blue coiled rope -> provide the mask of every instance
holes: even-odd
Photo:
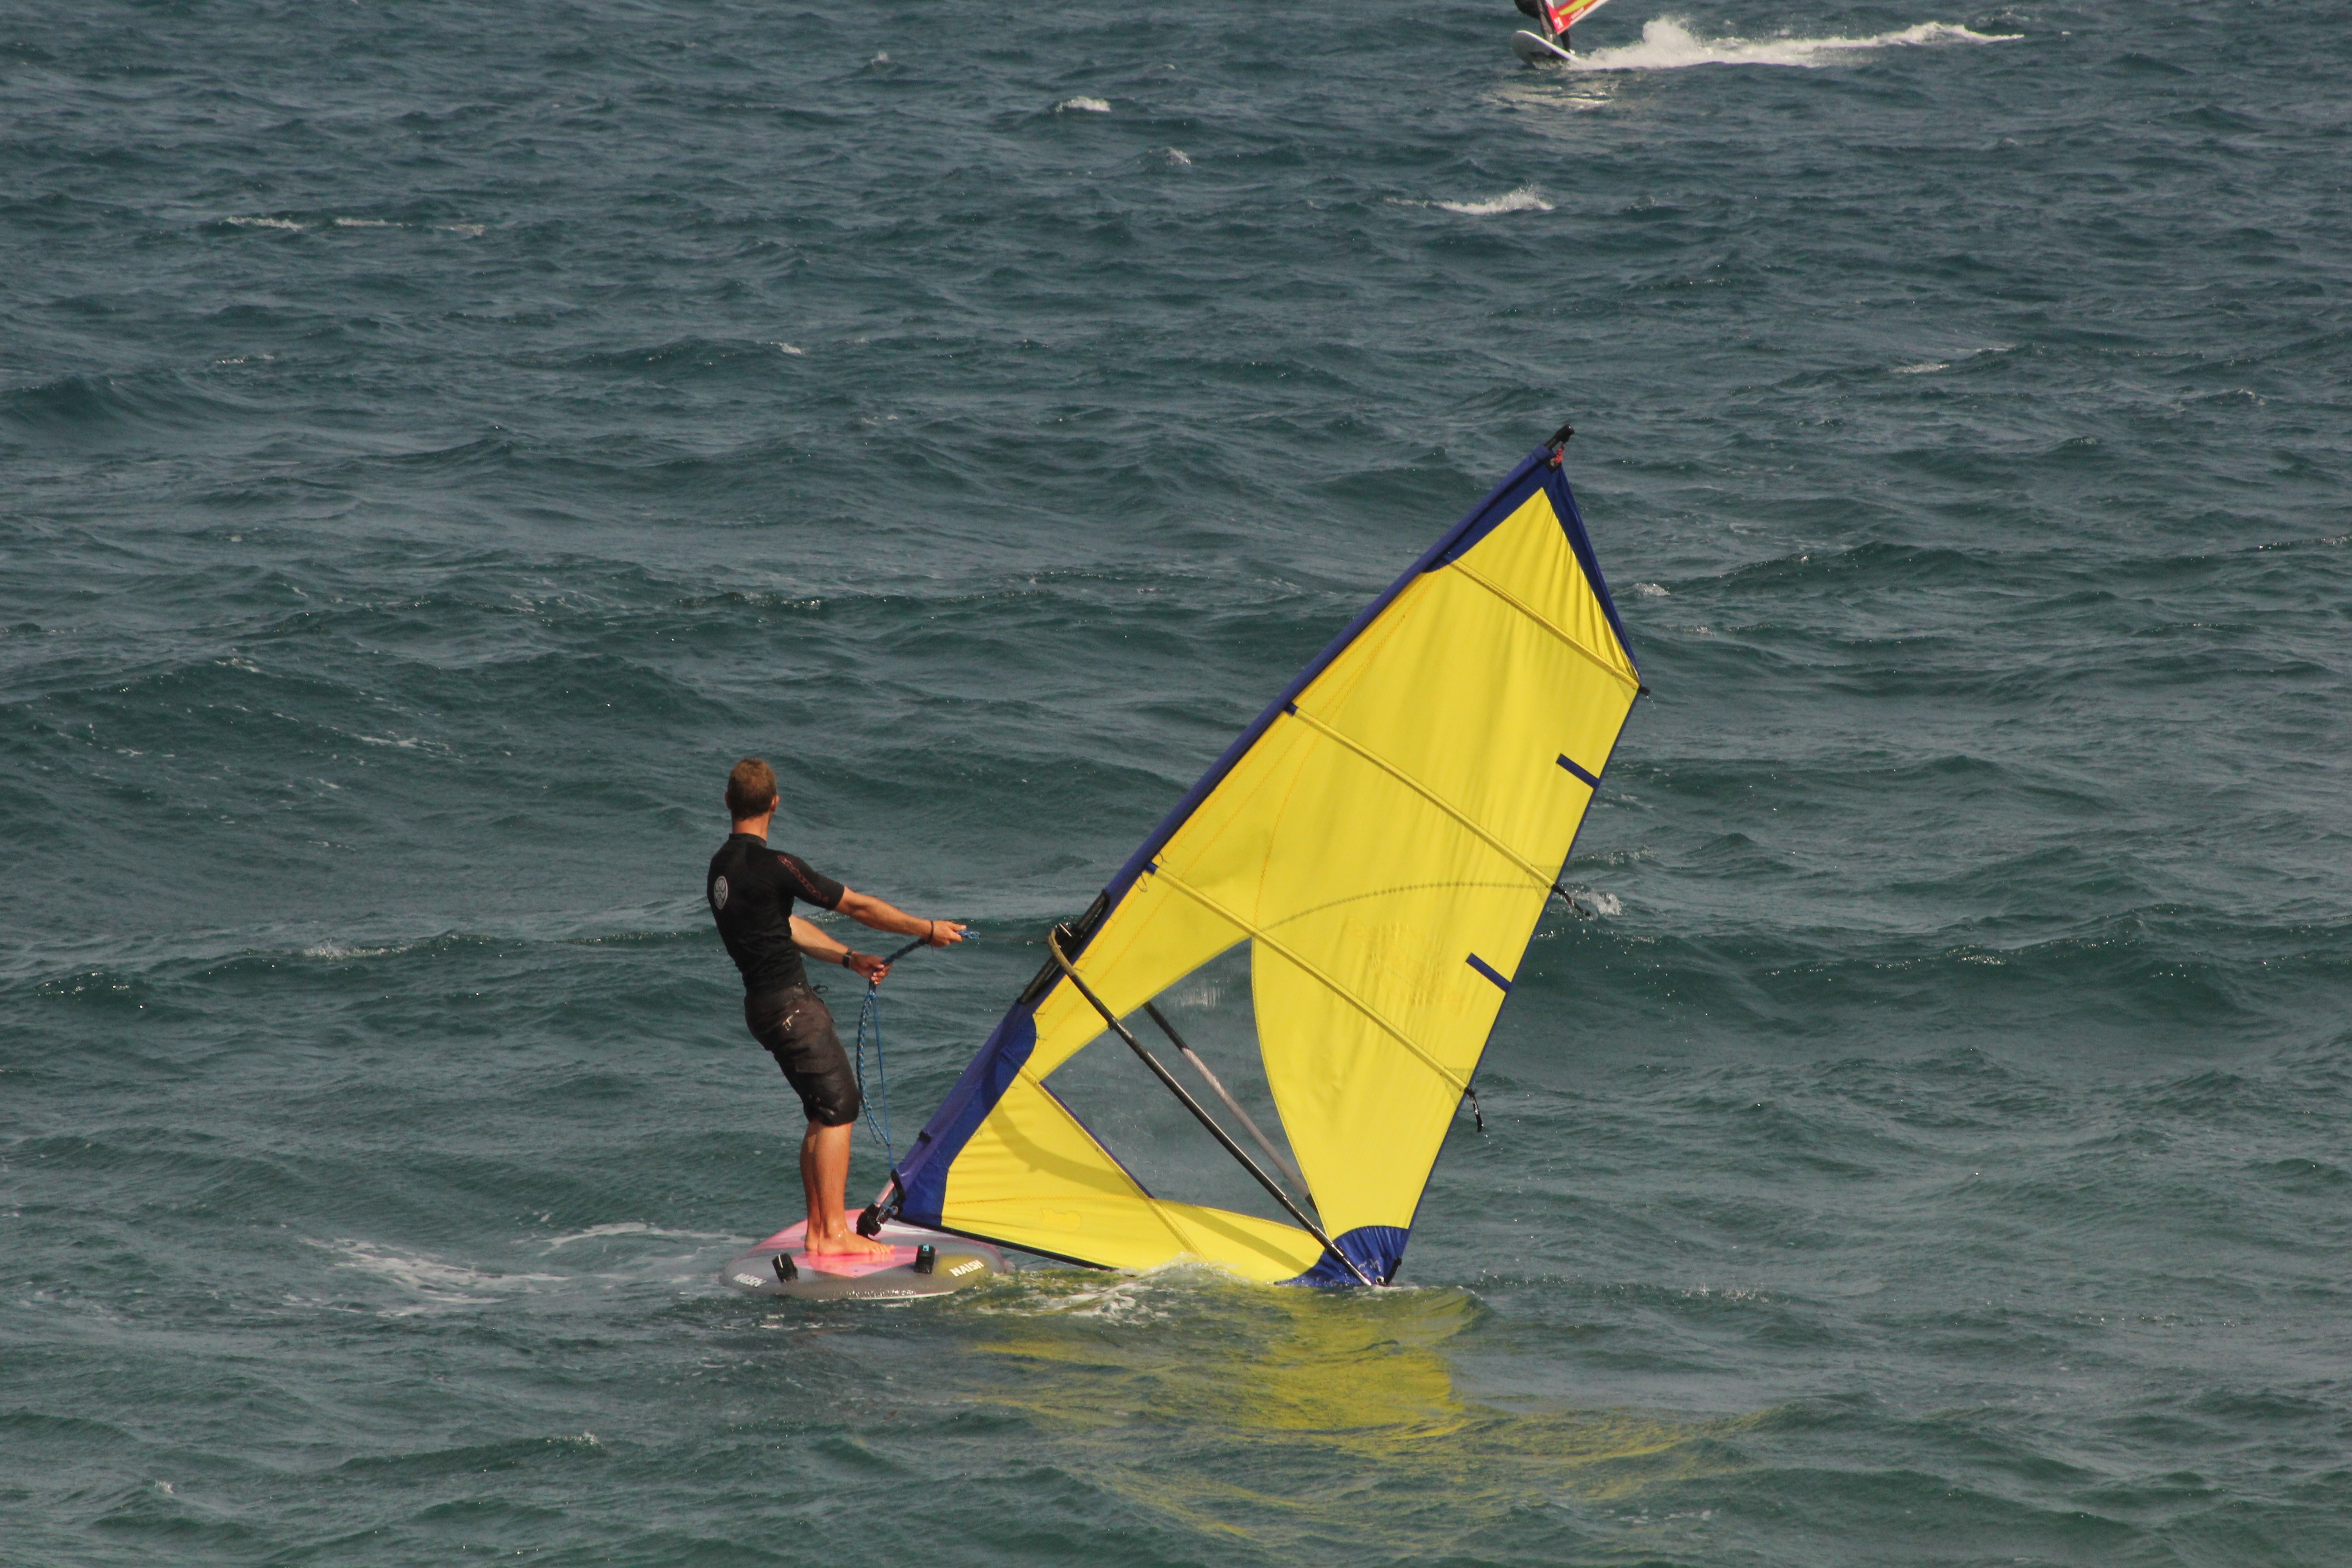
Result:
[[[855,1073],[868,1131],[879,1140],[893,1170],[896,1163],[889,1121],[888,1098],[878,1002],[878,982],[870,980],[861,1006],[855,1044]],[[867,1093],[865,1066],[866,1039],[870,1026],[873,1037],[875,1061],[875,1093]],[[888,955],[885,961],[886,966],[894,966],[902,958],[925,943],[928,938],[918,938]],[[971,942],[977,938],[967,930],[962,940]],[[880,1112],[878,1120],[876,1113],[877,1101]]]

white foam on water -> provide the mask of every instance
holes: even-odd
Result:
[[[1951,368],[1956,362],[1918,362],[1889,368],[1889,374],[1932,374]],[[1964,360],[1971,361],[2009,353],[2016,345],[1997,343],[1983,346],[1963,356]]]
[[[1536,186],[1527,185],[1491,198],[1459,202],[1438,201],[1429,204],[1442,210],[1467,216],[1490,216],[1526,211],[1549,212],[1555,210],[1553,205],[1543,199]]]
[[[540,1274],[502,1274],[445,1262],[427,1257],[400,1253],[370,1242],[340,1237],[336,1241],[309,1243],[335,1255],[339,1265],[389,1281],[422,1299],[418,1306],[392,1310],[389,1315],[403,1316],[441,1308],[488,1305],[499,1300],[501,1293],[529,1289],[534,1285],[562,1283],[561,1276]]]
[[[369,228],[399,226],[387,220],[382,220],[338,216],[333,220],[334,226],[340,227],[361,228]]]
[[[1659,584],[1643,582],[1634,584],[1634,590],[1637,595],[1647,597],[1660,597],[1670,596],[1669,592]]]
[[[551,1251],[581,1241],[625,1236],[682,1239],[701,1242],[720,1242],[740,1239],[723,1233],[708,1233],[665,1228],[644,1222],[618,1222],[596,1226],[547,1240],[542,1250]]]
[[[1664,16],[1645,21],[1641,42],[1612,48],[1577,52],[1571,68],[1589,71],[1660,70],[1714,64],[1820,68],[1853,53],[1893,47],[2016,41],[2021,35],[1981,35],[1961,25],[1930,22],[1884,34],[1856,37],[1700,38],[1678,19]]]
[[[1111,105],[1105,100],[1089,97],[1076,97],[1055,104],[1054,112],[1076,111],[1107,113],[1110,111]]]
[[[1165,1310],[1150,1302],[1151,1289],[1145,1279],[1128,1277],[1102,1286],[1074,1289],[1034,1289],[1011,1304],[983,1304],[977,1309],[985,1314],[1029,1317],[1044,1315],[1074,1317],[1123,1322],[1155,1320],[1165,1316]]]
[[[458,223],[450,223],[433,226],[436,229],[458,234],[469,237],[478,237],[485,233],[487,226],[478,224]]]
[[[301,232],[306,227],[302,224],[291,220],[264,216],[232,216],[224,220],[232,226],[257,227],[295,232]]]
[[[1180,166],[1190,166],[1192,161],[1182,150],[1171,147],[1165,150],[1165,155],[1172,164]]]
[[[1213,1008],[1223,1004],[1226,994],[1225,986],[1215,981],[1201,980],[1170,992],[1167,999],[1174,1005],[1185,1008]]]
[[[988,1315],[1076,1318],[1124,1323],[1160,1321],[1170,1317],[1171,1308],[1193,1297],[1204,1287],[1223,1288],[1248,1282],[1243,1275],[1219,1265],[1189,1258],[1173,1261],[1142,1272],[1110,1277],[1092,1273],[1080,1284],[1061,1269],[1040,1274],[1016,1270],[1000,1279],[1023,1287],[1016,1294],[997,1294],[974,1305],[974,1310]]]
[[[405,947],[398,945],[364,947],[332,941],[302,949],[300,956],[316,959],[336,960],[385,956],[404,951]]]

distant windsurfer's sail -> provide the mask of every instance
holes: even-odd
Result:
[[[1607,0],[1564,0],[1556,4],[1551,0],[1516,0],[1517,8],[1523,14],[1541,24],[1553,40],[1561,40],[1575,23],[1599,8]]]
[[[894,1172],[890,1205],[904,1220],[1087,1264],[1139,1268],[1194,1258],[1263,1281],[1347,1283],[1393,1277],[1427,1179],[1636,695],[1641,679],[1553,447],[1538,450],[1371,605],[1248,727],[1121,868],[1064,942],[1082,987],[1051,962],[1007,1014]],[[1052,1074],[1108,1034],[1091,996],[1125,1019],[1198,968],[1248,942],[1255,1026],[1266,1081],[1319,1227],[1357,1267],[1330,1257],[1307,1227],[1149,1193],[1054,1094]],[[1138,1093],[1160,1092],[1139,1068]]]

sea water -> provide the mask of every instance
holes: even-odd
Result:
[[[950,1563],[2339,1564],[2352,1560],[2352,1072],[2347,306],[2352,36],[2322,11],[2259,4],[1617,4],[1577,29],[1573,68],[1521,67],[1507,2],[1164,5],[23,2],[0,30],[0,1557],[12,1564]],[[765,754],[784,778],[777,840],[858,888],[978,927],[979,945],[908,958],[884,993],[897,1136],[918,1125],[1069,917],[1263,701],[1408,560],[1564,419],[1570,471],[1654,696],[1636,708],[1566,879],[1598,917],[1547,914],[1424,1204],[1396,1292],[1323,1294],[1055,1268],[902,1308],[762,1304],[715,1282],[730,1250],[796,1215],[795,1103],[740,1025],[735,980],[698,899],[730,763]],[[1206,1037],[1234,1026],[1247,987],[1207,974],[1184,994]]]

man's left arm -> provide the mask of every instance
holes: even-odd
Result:
[[[963,940],[967,928],[961,923],[945,920],[929,920],[906,913],[883,900],[845,888],[835,910],[847,915],[872,929],[906,935],[921,937],[928,945],[938,947],[954,944]]]

